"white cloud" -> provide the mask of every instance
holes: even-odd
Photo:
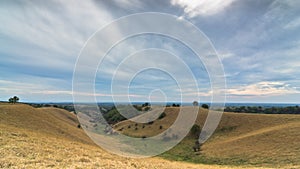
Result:
[[[221,60],[232,58],[232,57],[236,57],[237,56],[233,53],[229,52],[218,52],[218,56],[219,56]]]
[[[229,95],[246,96],[271,96],[278,95],[293,94],[300,93],[300,91],[295,88],[296,87],[291,87],[290,85],[283,82],[270,82],[266,81],[264,82],[259,82],[257,83],[244,86],[240,86],[233,88],[228,89],[227,92]]]
[[[10,59],[6,56],[0,60],[8,60],[12,63],[20,65],[27,65],[32,66],[45,64],[41,66],[57,69],[66,69],[66,65],[69,70],[72,70],[77,56],[85,41],[98,29],[113,19],[111,15],[106,9],[96,6],[93,1],[78,2],[70,1],[49,1],[46,3],[31,3],[29,0],[21,4],[15,3],[12,5],[6,5],[0,6],[1,15],[0,16],[0,20],[1,24],[0,31],[3,36],[0,40],[1,46],[0,53],[9,53]],[[57,68],[58,62],[65,62],[62,64]]]
[[[124,8],[138,8],[142,6],[142,5],[141,1],[137,0],[113,0],[115,3]]]
[[[217,13],[221,11],[232,3],[235,0],[172,0],[171,3],[173,5],[177,5],[183,8],[184,8],[184,12],[190,17],[194,17],[200,15],[212,15]]]

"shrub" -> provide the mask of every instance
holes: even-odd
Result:
[[[159,129],[163,129],[163,127],[164,126],[160,125]]]
[[[162,112],[158,118],[159,119],[161,119],[165,117],[166,115],[166,113],[164,111],[163,114]]]
[[[143,110],[148,111],[152,108],[148,106],[148,107],[143,108],[145,109]]]
[[[148,122],[149,125],[151,125],[155,122],[153,121]]]
[[[142,104],[142,107],[146,107],[150,106],[150,103],[146,102],[147,103]]]
[[[191,135],[195,137],[199,137],[199,133],[201,132],[201,129],[199,125],[195,124],[194,124],[191,129],[190,131]]]
[[[206,104],[202,104],[202,106],[201,107],[205,109],[209,109],[209,106]]]

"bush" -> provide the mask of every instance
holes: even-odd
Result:
[[[162,112],[158,118],[159,119],[161,119],[165,117],[166,115],[166,113],[164,111],[163,114]]]
[[[160,125],[159,129],[163,129],[163,127],[164,126]]]
[[[151,125],[155,122],[153,121],[148,122],[149,125]]]
[[[142,107],[146,107],[150,106],[150,103],[146,102],[147,103],[142,104]]]
[[[191,129],[190,131],[191,135],[195,137],[199,137],[199,133],[201,132],[201,129],[199,125],[195,124],[194,124]]]
[[[202,104],[202,106],[201,107],[205,109],[209,109],[209,106],[206,104]]]
[[[180,107],[180,104],[176,104],[174,103],[173,102],[172,107]]]
[[[148,107],[143,108],[145,109],[143,110],[148,111],[152,108],[148,106]]]

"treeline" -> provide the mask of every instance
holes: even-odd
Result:
[[[124,120],[125,120],[127,119],[123,116],[119,112],[116,108],[117,107],[113,107],[112,109],[107,112],[103,112],[103,114],[102,112],[103,116],[109,125],[110,124],[114,124]]]
[[[270,114],[300,114],[300,108],[299,106],[295,106],[279,107],[270,107],[266,108],[259,106],[229,106],[231,107],[227,107],[223,110],[226,112],[246,113],[253,113]]]
[[[133,105],[133,107],[138,111],[132,111],[131,106],[127,105],[119,105],[117,109],[114,105],[110,110],[109,108],[106,112],[104,111],[101,112],[106,121],[110,124],[115,124],[119,122],[128,119],[126,118],[131,118],[139,115],[151,110],[150,103],[145,103],[141,105]],[[122,113],[122,114],[119,112],[120,110]]]
[[[26,103],[29,105],[36,108],[47,107],[52,107],[64,109],[70,112],[74,112],[75,114],[75,110],[73,104],[62,104],[64,103],[60,104],[44,103]]]

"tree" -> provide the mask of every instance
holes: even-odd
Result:
[[[194,101],[193,104],[193,106],[198,106],[200,104],[196,101]]]
[[[195,124],[194,124],[191,129],[190,132],[190,133],[193,137],[198,138],[201,131],[201,129],[199,125]]]
[[[146,107],[150,106],[150,103],[146,102],[147,103],[142,104],[142,107]]]
[[[202,104],[202,106],[201,107],[205,109],[209,109],[209,106],[206,104]]]
[[[19,98],[16,96],[13,97],[13,102],[15,103],[19,101]]]
[[[165,111],[164,113],[163,111],[158,118],[159,119],[161,119],[165,117],[166,115]]]
[[[193,146],[194,152],[200,151],[201,149],[201,145],[199,141],[197,139],[195,142],[195,145]]]
[[[20,99],[16,96],[15,96],[11,98],[10,97],[8,101],[11,103],[15,103],[14,104],[18,102],[19,100]]]
[[[9,100],[9,103],[13,103],[13,98],[9,98],[8,102]]]

